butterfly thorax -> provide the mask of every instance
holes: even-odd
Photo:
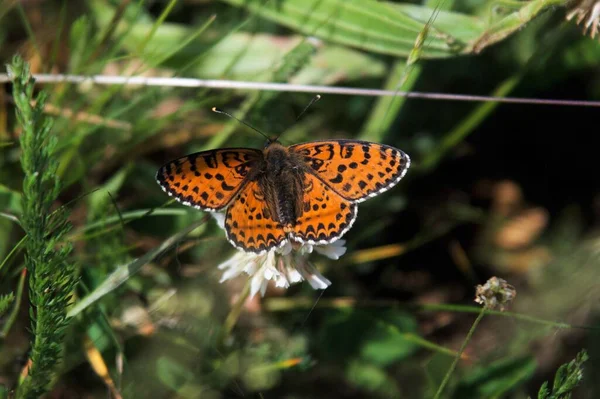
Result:
[[[258,183],[264,195],[268,210],[270,215],[265,215],[281,225],[286,231],[295,226],[297,220],[302,214],[302,197],[304,189],[303,174],[303,170],[295,155],[290,153],[287,148],[276,142],[268,146],[264,152],[264,159],[263,172],[257,176]]]

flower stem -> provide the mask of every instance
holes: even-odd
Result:
[[[438,389],[433,399],[439,399],[453,372],[467,345],[471,338],[479,323],[482,319],[486,312],[486,308],[484,306],[481,310],[478,316],[475,320],[473,324],[455,357],[453,362],[445,375],[443,380]]]
[[[241,313],[244,304],[249,296],[251,287],[251,278],[249,278],[239,296],[239,297],[227,316],[224,323],[223,329],[219,338],[218,342],[219,346],[223,346],[225,342],[230,335]]]

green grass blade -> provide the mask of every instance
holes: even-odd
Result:
[[[71,308],[67,315],[70,318],[77,315],[87,308],[95,303],[107,294],[111,292],[127,281],[127,280],[141,269],[145,265],[170,248],[195,229],[205,223],[209,217],[209,215],[191,224],[187,227],[169,238],[156,248],[130,263],[117,267],[115,271],[110,274],[103,283],[78,302]]]
[[[391,3],[362,0],[286,0],[265,2],[261,0],[223,0],[233,5],[245,7],[263,17],[286,26],[307,35],[313,35],[335,43],[347,45],[373,52],[403,57],[407,57],[412,50],[415,38],[427,22],[420,22],[402,12]],[[449,32],[438,31],[434,25],[431,34],[432,38],[424,52],[423,58],[434,58],[447,57],[457,53],[457,39]],[[468,21],[469,32],[480,34],[484,26],[475,19],[466,17],[460,22]],[[427,16],[426,21],[434,10],[424,7]],[[477,36],[472,33],[468,38]]]

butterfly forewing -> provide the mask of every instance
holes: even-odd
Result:
[[[288,150],[299,155],[310,171],[324,183],[345,199],[355,202],[361,202],[393,187],[405,174],[410,164],[410,158],[402,151],[390,146],[370,142],[355,140],[330,140],[304,143],[290,146]]]
[[[345,199],[340,196],[315,176],[307,173],[304,177],[304,187],[306,188],[302,199],[302,214],[298,219],[290,234],[295,241],[311,244],[325,244],[330,243],[338,239],[349,230],[357,216],[357,205]]]
[[[261,190],[257,182],[253,181],[246,184],[239,194],[227,210],[225,221],[225,228],[228,240],[237,248],[241,249],[247,252],[261,253],[282,245],[288,240],[281,225],[272,219],[267,203],[264,200],[264,194]]]
[[[156,177],[157,181],[167,193],[186,205],[209,211],[217,211],[222,209],[232,201],[246,182],[246,177],[253,167],[262,160],[262,152],[255,149],[239,148],[206,151],[192,154],[170,162],[161,167],[158,171]]]

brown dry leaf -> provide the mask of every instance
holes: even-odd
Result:
[[[548,214],[546,210],[540,207],[536,207],[525,210],[515,217],[505,223],[496,233],[494,241],[497,246],[503,249],[511,250],[523,248],[531,244],[542,232],[548,224]]]
[[[150,336],[154,333],[156,329],[146,308],[140,304],[136,303],[132,303],[124,309],[120,316],[120,322],[122,325],[135,328],[138,335],[145,336]]]
[[[107,386],[111,392],[112,396],[117,399],[123,399],[116,387],[111,377],[105,362],[104,361],[101,354],[95,346],[93,342],[86,336],[84,341],[85,347],[85,351],[87,359],[95,373],[100,377]]]
[[[178,97],[169,97],[164,99],[155,106],[150,115],[153,118],[159,119],[170,115],[175,112],[185,104],[184,100]]]
[[[351,263],[365,263],[388,258],[401,255],[406,250],[406,246],[401,244],[392,244],[388,245],[377,247],[356,251],[347,257],[346,262]]]
[[[514,182],[506,180],[494,184],[492,190],[492,209],[495,213],[503,216],[507,216],[518,209],[523,201],[523,196],[521,188]]]
[[[45,112],[51,115],[60,116],[68,119],[72,119],[78,122],[82,122],[91,124],[129,131],[132,129],[131,123],[117,120],[104,118],[100,116],[88,113],[82,111],[78,112],[74,112],[69,108],[59,108],[51,104],[44,104],[44,112]],[[35,101],[32,101],[32,105],[35,105]]]
[[[538,267],[548,263],[553,259],[551,252],[546,247],[540,246],[539,246],[528,249],[514,252],[508,252],[496,257],[495,261],[497,266],[508,272],[521,273],[525,273],[534,267]]]

